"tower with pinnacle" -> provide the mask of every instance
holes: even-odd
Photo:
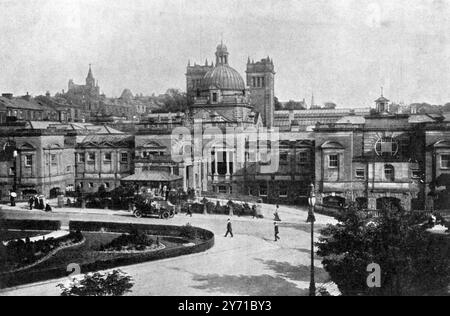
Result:
[[[250,103],[261,116],[264,125],[269,128],[273,126],[274,116],[274,82],[275,74],[273,60],[269,57],[256,62],[252,61],[248,58],[246,74],[247,74],[247,85],[250,90]]]

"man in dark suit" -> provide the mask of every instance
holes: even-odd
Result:
[[[232,220],[228,219],[227,227],[227,231],[224,237],[227,237],[229,233],[231,236],[232,239],[233,237],[232,226],[231,221]]]
[[[279,228],[277,222],[274,222],[274,234],[275,240],[273,241],[277,242],[280,239],[279,234]]]

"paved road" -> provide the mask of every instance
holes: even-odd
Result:
[[[309,286],[310,242],[310,227],[305,222],[307,215],[306,210],[280,207],[280,215],[283,221],[280,225],[280,234],[281,240],[275,243],[273,239],[273,223],[270,219],[232,218],[235,238],[224,238],[227,217],[218,215],[195,215],[191,218],[181,214],[167,221],[156,219],[135,219],[126,212],[118,212],[99,210],[55,209],[53,213],[19,210],[2,209],[0,215],[9,218],[26,218],[57,219],[66,222],[70,220],[98,220],[119,222],[162,223],[177,225],[183,225],[187,223],[210,230],[217,236],[214,248],[202,253],[124,267],[121,269],[132,276],[135,282],[131,295],[175,295],[179,296],[190,295],[198,296],[219,295],[307,295]],[[0,295],[59,295],[59,290],[55,285],[67,279],[61,279],[1,291]],[[329,281],[327,275],[320,265],[320,260],[316,260],[316,279],[318,283]],[[334,219],[318,215],[317,231],[328,223],[333,223]],[[265,204],[265,208],[274,208]]]

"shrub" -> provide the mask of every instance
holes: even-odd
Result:
[[[134,284],[132,278],[120,270],[113,270],[112,272],[104,274],[98,272],[86,275],[82,280],[78,281],[74,278],[68,286],[61,284],[56,285],[62,290],[61,296],[121,296],[131,291]]]
[[[123,234],[110,242],[110,243],[106,245],[102,245],[100,248],[101,251],[114,251],[135,250],[142,251],[149,247],[153,245],[153,240],[145,233],[140,232],[136,230],[129,234]]]

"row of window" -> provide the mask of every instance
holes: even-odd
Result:
[[[79,153],[78,156],[78,162],[82,163],[86,162],[86,160],[89,162],[95,162],[97,155],[95,152],[88,152],[87,154],[85,153]],[[105,152],[107,153],[103,153],[103,162],[106,163],[111,163],[112,159],[112,153],[110,152]],[[124,152],[120,154],[120,162],[123,163],[128,163],[129,158],[129,154]]]
[[[297,163],[301,165],[306,165],[310,163],[310,159],[309,158],[310,156],[308,152],[299,152],[296,157]],[[289,152],[281,152],[280,155],[280,162],[285,163],[287,163],[289,160]]]
[[[33,155],[25,155],[24,158],[24,163],[25,167],[32,167],[33,163]],[[51,165],[56,166],[58,163],[57,159],[57,155],[55,154],[51,154],[50,157],[50,161]]]
[[[265,77],[258,77],[254,76],[256,77],[252,77],[252,87],[265,87]]]
[[[80,182],[79,185],[80,188],[82,189],[86,187],[86,188],[93,189],[97,186],[95,186],[95,183],[91,182],[85,182],[87,183]],[[103,186],[104,186],[105,189],[107,189],[111,188],[111,184],[107,182],[104,182],[98,187]]]
[[[278,193],[279,197],[284,198],[288,197],[288,186],[286,185],[281,185],[279,188]],[[268,188],[267,184],[260,184],[259,187],[259,196],[262,197],[267,197],[268,195]]]
[[[328,156],[328,166],[330,169],[339,168],[340,161],[339,159],[339,155],[334,154]],[[442,155],[440,158],[440,165],[441,169],[450,169],[450,155]],[[357,177],[361,177],[362,176],[358,176],[358,174],[361,175],[363,171],[363,169],[362,169],[357,172],[357,176]]]

